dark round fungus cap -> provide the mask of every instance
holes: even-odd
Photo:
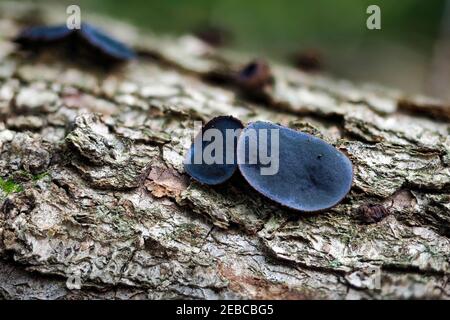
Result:
[[[238,140],[237,153],[238,165],[241,173],[251,186],[263,195],[284,206],[297,210],[307,212],[319,211],[333,207],[341,201],[350,190],[353,176],[352,163],[346,156],[331,145],[316,137],[268,122],[259,121],[250,124],[242,132]],[[263,175],[261,169],[272,167],[272,175]],[[250,160],[249,151],[253,152],[253,156],[257,156],[252,164]],[[272,140],[272,136],[276,138],[276,131],[271,130],[278,130],[279,139]],[[279,156],[276,156],[276,142],[279,147]],[[275,171],[276,166],[273,161],[278,161],[278,171]],[[256,144],[256,152],[252,146],[251,141]],[[262,146],[267,142],[266,153]],[[268,159],[263,155],[269,155]]]
[[[15,42],[24,45],[32,45],[49,43],[58,41],[62,40],[67,37],[71,34],[73,30],[68,29],[65,25],[58,25],[56,26],[40,26],[30,27],[20,32],[18,36],[14,40]]]
[[[124,44],[112,38],[102,31],[86,23],[81,23],[81,29],[69,29],[66,25],[48,26],[37,26],[26,29],[19,34],[14,40],[26,49],[40,46],[44,47],[52,44],[62,42],[68,45],[69,50],[74,50],[78,53],[86,51],[90,52],[89,56],[95,60],[101,60],[107,63],[124,62],[135,58],[135,54],[133,50],[129,48]]]
[[[237,75],[236,80],[243,88],[251,90],[258,90],[262,89],[267,85],[272,83],[273,79],[270,68],[266,61],[261,59],[257,59],[242,67],[239,71]]]
[[[185,159],[184,166],[186,172],[193,178],[201,183],[209,185],[215,185],[220,184],[228,180],[233,175],[237,168],[236,153],[237,139],[240,131],[243,127],[242,123],[236,118],[229,116],[220,116],[212,119],[203,127],[201,132],[196,136],[194,142],[190,148]],[[204,141],[205,133],[210,129],[217,129],[216,133],[220,133],[222,140],[221,144],[217,142],[217,146],[221,147],[222,159],[221,163],[211,163],[203,157],[205,148],[209,154],[216,155],[216,152],[211,152],[215,138],[212,138],[211,141]],[[227,134],[227,129],[231,129],[236,133],[233,135]],[[196,157],[201,157],[198,163],[195,160]],[[232,159],[227,162],[227,156]]]

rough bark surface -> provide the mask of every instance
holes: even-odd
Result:
[[[218,299],[239,298],[274,299],[449,298],[450,250],[450,108],[438,101],[420,97],[410,97],[396,91],[372,85],[357,85],[322,75],[309,75],[272,62],[275,83],[258,103],[249,99],[227,80],[247,58],[213,49],[193,37],[160,37],[141,32],[130,26],[96,17],[89,18],[142,52],[140,59],[112,72],[76,65],[50,54],[33,56],[19,54],[9,40],[29,21],[48,23],[65,21],[65,10],[57,8],[40,10],[29,5],[0,5],[0,153],[0,296],[7,298],[71,299],[90,298],[173,298]],[[257,194],[238,177],[220,187],[206,187],[192,181],[184,173],[182,161],[194,132],[193,121],[207,120],[216,115],[233,115],[245,122],[266,119],[316,135],[328,141],[347,154],[354,164],[354,182],[351,192],[339,206],[319,214],[303,214],[284,209]],[[391,214],[377,224],[361,223],[358,208],[365,203],[383,204]]]

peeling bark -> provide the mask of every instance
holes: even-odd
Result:
[[[46,23],[55,22],[61,14],[56,7],[40,13],[30,6],[2,4],[0,8],[0,175],[0,257],[0,294],[3,298],[48,299],[116,298],[275,299],[449,298],[450,250],[450,131],[448,109],[443,103],[404,95],[400,92],[372,85],[358,85],[321,75],[309,75],[272,62],[274,85],[265,91],[263,101],[252,101],[227,80],[247,59],[215,50],[194,37],[166,38],[144,34],[130,26],[95,17],[90,18],[147,54],[138,60],[110,73],[79,66],[50,55],[26,56],[16,52],[8,39],[18,32],[29,14]],[[243,121],[270,120],[323,138],[347,154],[353,162],[355,174],[351,192],[341,204],[321,214],[303,214],[284,209],[257,194],[238,176],[219,188],[204,186],[189,180],[181,163],[194,135],[193,122],[224,114],[236,116]],[[380,222],[368,225],[361,222],[357,208],[366,203],[383,204],[391,213]]]

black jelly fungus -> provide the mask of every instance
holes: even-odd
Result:
[[[241,173],[251,186],[266,197],[284,206],[300,211],[311,212],[324,210],[332,207],[339,203],[349,191],[351,187],[353,175],[352,163],[345,155],[329,144],[319,138],[278,125],[267,122],[258,121],[248,125],[242,132],[238,140],[237,155],[239,169]],[[279,162],[277,174],[271,175],[261,175],[261,169],[269,165],[263,165],[258,155],[256,163],[250,164],[248,155],[251,137],[248,133],[252,129],[256,132],[258,153],[261,148],[261,143],[266,140],[268,152],[273,147],[271,143],[271,129],[277,129],[279,136]],[[267,136],[258,136],[266,128]]]
[[[115,59],[124,61],[134,59],[135,55],[134,51],[129,48],[124,44],[114,39],[99,29],[96,28],[91,25],[84,23],[81,27],[80,31],[83,39],[90,43],[92,45],[97,48],[110,57]]]
[[[37,26],[28,28],[24,30],[15,38],[15,42],[25,45],[30,44],[47,43],[62,40],[67,37],[73,32],[64,25],[59,25],[57,26]]]
[[[237,119],[230,116],[220,116],[214,118],[204,125],[202,132],[197,135],[193,144],[188,151],[184,164],[185,171],[193,178],[201,183],[209,185],[215,185],[220,184],[228,180],[233,175],[237,168],[236,156],[237,136],[240,131],[243,127],[242,123]],[[223,157],[223,163],[215,163],[209,164],[205,163],[204,159],[199,163],[195,163],[194,158],[195,160],[196,155],[202,154],[206,147],[214,141],[202,141],[202,134],[212,128],[218,129],[221,133],[223,137],[222,143]],[[227,145],[231,146],[229,150],[233,155],[233,161],[229,163],[226,163]],[[232,137],[234,141],[228,141],[226,131],[226,129],[230,129],[235,130],[236,134]],[[197,149],[195,141],[201,141],[197,145],[202,147]]]
[[[99,29],[87,23],[82,23],[80,29],[69,29],[66,25],[50,26],[37,26],[28,28],[23,31],[16,37],[14,41],[26,49],[28,48],[43,47],[56,43],[63,42],[67,44],[69,51],[83,52],[83,50],[92,50],[90,56],[100,60],[104,59],[106,63],[110,63],[127,61],[132,59],[136,56],[133,50],[129,48],[124,44],[114,39]]]
[[[379,222],[389,215],[390,211],[389,208],[384,207],[382,204],[363,204],[358,208],[358,212],[363,223],[370,224]]]
[[[261,90],[267,85],[271,83],[273,79],[269,66],[264,60],[258,59],[249,63],[240,69],[237,75],[237,81],[240,85],[246,89],[253,90]]]

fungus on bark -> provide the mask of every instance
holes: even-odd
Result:
[[[220,184],[228,180],[233,175],[237,168],[236,153],[237,137],[243,127],[242,123],[237,119],[230,116],[219,116],[211,120],[203,127],[201,132],[195,137],[194,142],[188,152],[185,160],[184,167],[187,173],[193,178],[201,183],[209,185],[215,185]]]
[[[130,60],[135,58],[135,52],[129,48],[124,44],[117,40],[109,36],[102,31],[88,24],[82,24],[80,31],[81,39],[85,40],[85,41],[111,59],[119,61],[125,61]]]
[[[357,210],[361,221],[366,224],[371,224],[380,222],[382,220],[390,214],[390,208],[387,208],[381,204],[374,204],[370,203],[368,204],[364,204],[360,206]]]
[[[241,85],[245,89],[253,91],[259,91],[263,89],[266,85],[270,85],[273,81],[273,77],[269,65],[265,61],[261,59],[257,59],[249,63],[240,69],[236,77],[237,83]]]
[[[42,49],[56,45],[61,44],[69,56],[77,58],[77,55],[82,55],[105,65],[110,65],[130,60],[135,58],[135,52],[119,41],[111,37],[102,31],[91,25],[83,22],[80,29],[69,29],[66,25],[50,26],[37,26],[28,28],[23,31],[13,40],[25,49],[33,49],[37,48]]]
[[[37,26],[28,28],[22,31],[14,40],[17,43],[25,47],[37,45],[43,45],[59,41],[64,39],[72,34],[73,30],[69,29],[64,25],[58,25],[56,26]]]
[[[284,206],[300,211],[311,212],[324,210],[332,207],[341,202],[351,188],[353,173],[351,161],[341,152],[334,147],[319,138],[278,125],[267,122],[257,121],[247,126],[242,132],[238,140],[237,155],[240,172],[252,187],[268,198]],[[264,169],[276,165],[265,160],[278,161],[278,171],[274,173],[264,174]],[[252,150],[252,143],[257,145],[256,161],[251,161],[251,155],[255,156],[255,150]],[[278,139],[273,139],[274,134],[279,135]],[[248,134],[252,129],[256,134]],[[265,150],[261,152],[263,144]],[[278,153],[276,156],[272,153]]]

